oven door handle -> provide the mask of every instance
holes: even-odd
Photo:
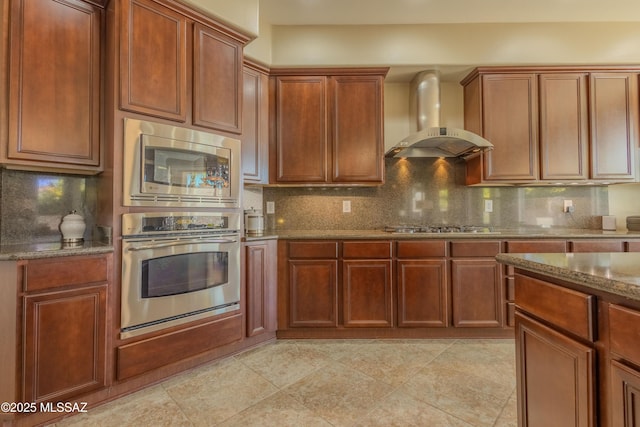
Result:
[[[181,246],[193,244],[205,244],[210,243],[225,244],[236,243],[238,240],[226,239],[208,239],[206,240],[199,240],[177,241],[162,243],[157,243],[135,246],[129,247],[128,250],[131,251],[139,251],[143,250],[163,248],[170,247]]]

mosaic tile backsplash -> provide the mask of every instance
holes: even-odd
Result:
[[[59,227],[63,217],[73,210],[84,218],[86,223],[85,240],[90,240],[96,216],[97,202],[96,177],[59,174],[46,174],[0,169],[0,244],[11,244],[56,242],[62,239]]]
[[[264,187],[263,192],[263,202],[274,201],[276,214],[265,214],[265,225],[268,230],[313,230],[382,229],[385,225],[453,224],[474,225],[506,229],[549,228],[581,228],[596,229],[601,227],[600,215],[608,215],[608,188],[604,186],[477,187],[463,186],[465,170],[464,161],[456,159],[418,159],[386,159],[386,177],[384,185],[377,187],[328,188],[296,187]],[[573,214],[563,213],[563,203],[565,199],[572,200],[575,210]],[[347,199],[351,204],[351,213],[343,213],[343,203]],[[485,212],[485,200],[492,200],[492,212]]]

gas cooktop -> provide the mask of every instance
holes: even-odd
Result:
[[[385,231],[390,233],[405,234],[432,233],[480,233],[487,234],[485,233],[499,234],[499,232],[495,232],[489,227],[483,226],[461,225],[395,225],[393,226],[386,226]]]

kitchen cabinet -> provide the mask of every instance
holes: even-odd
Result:
[[[518,404],[518,426],[529,427],[554,425],[571,426],[598,426],[596,415],[596,352],[594,345],[597,327],[593,322],[596,302],[593,296],[530,277],[516,274],[516,364]]]
[[[637,129],[638,117],[637,70],[620,67],[483,67],[475,70],[463,80],[465,101],[465,127],[485,137],[494,144],[494,150],[468,160],[466,181],[467,185],[486,184],[512,184],[525,183],[540,184],[562,182],[594,182],[598,183],[631,182],[636,181],[635,160],[635,148],[638,143]]]
[[[245,251],[245,257],[247,300],[247,336],[251,337],[261,334],[271,333],[275,334],[277,327],[277,261],[276,257],[277,249],[277,240],[263,240],[244,243]]]
[[[336,327],[338,320],[338,241],[293,241],[285,243],[288,251],[287,264],[287,272],[284,279],[286,286],[288,314],[285,324],[291,327]]]
[[[269,147],[268,94],[269,84],[268,69],[254,62],[245,60],[243,72],[243,94],[242,135],[242,170],[245,183],[268,184]]]
[[[570,241],[569,244],[572,252],[625,252],[625,242],[621,240],[599,240],[578,240]]]
[[[120,109],[236,134],[241,133],[242,93],[242,50],[249,38],[218,23],[171,4],[153,0],[126,0],[121,3],[120,40]]]
[[[471,105],[465,105],[465,128],[481,135],[494,145],[494,149],[469,160],[466,184],[476,184],[484,182],[502,182],[506,183],[536,181],[539,177],[538,156],[537,79],[534,73],[484,73],[478,75],[468,83],[463,82],[466,100],[474,99],[476,102]]]
[[[451,281],[453,326],[458,327],[494,327],[498,328],[504,326],[504,308],[506,303],[504,293],[502,278],[502,267],[495,261],[495,257],[501,250],[501,241],[451,241]]]
[[[589,127],[587,89],[587,73],[550,73],[539,75],[539,129],[540,151],[540,179],[545,180],[586,180],[589,175],[588,153],[589,135]]]
[[[270,182],[274,184],[367,185],[383,184],[384,176],[383,112],[383,83],[387,68],[360,69],[347,69],[272,69],[270,112],[271,116],[270,174]]]
[[[4,400],[16,402],[53,402],[79,400],[84,394],[106,387],[109,380],[107,374],[107,308],[111,271],[112,254],[104,254],[1,262],[0,269],[7,282],[3,295],[3,313],[15,313],[13,320],[8,319],[1,337],[5,344],[2,354],[3,360],[16,362],[2,364],[2,378],[16,378],[13,391],[2,396]],[[19,351],[17,360],[10,353],[15,351]],[[15,293],[12,298],[8,297],[12,289]],[[14,340],[16,345],[7,345]]]
[[[590,74],[591,135],[591,174],[593,179],[606,180],[635,180],[635,156],[638,143],[637,127],[639,122],[638,103],[638,72],[628,73],[600,72]]]
[[[8,90],[1,91],[9,96],[0,102],[4,104],[8,100],[8,130],[0,154],[0,163],[9,168],[85,174],[97,174],[104,169],[101,144],[101,117],[103,60],[102,47],[105,24],[104,2],[98,1],[63,0],[59,1],[48,0],[38,1],[16,0],[9,2],[8,15],[2,16],[3,25],[9,26],[8,52],[0,52],[3,67],[8,60]]]
[[[398,327],[438,327],[442,328],[450,326],[451,301],[447,254],[447,241],[397,241],[397,266],[396,273],[398,300]]]
[[[567,252],[568,243],[564,240],[560,239],[558,240],[514,240],[505,242],[505,251],[508,253],[563,253]],[[515,285],[514,268],[511,266],[506,266],[504,271],[505,277],[506,313],[506,325],[512,328],[515,324]]]
[[[609,361],[609,369],[611,397],[608,403],[612,426],[623,426],[628,427],[640,425],[639,413],[640,383],[640,352],[637,345],[637,339],[640,334],[640,312],[617,304],[607,304],[609,339],[611,354]]]
[[[342,244],[343,256],[342,268],[343,286],[343,300],[342,311],[345,327],[393,327],[393,316],[392,259],[392,242],[388,241],[349,241]]]

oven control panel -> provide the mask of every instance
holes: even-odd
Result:
[[[124,237],[158,234],[167,234],[197,232],[239,232],[241,225],[241,214],[233,212],[166,212],[158,213],[154,212],[152,213],[141,213],[123,214],[122,219],[122,233]]]

